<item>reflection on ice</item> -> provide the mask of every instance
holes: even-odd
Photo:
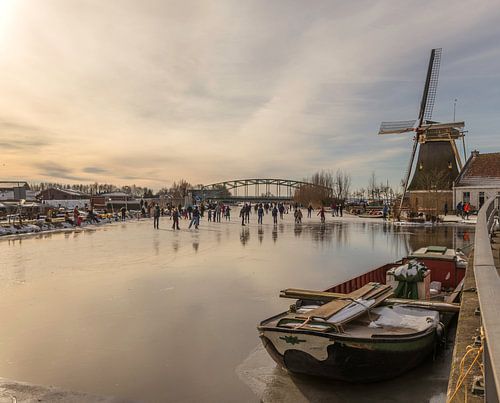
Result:
[[[431,243],[459,247],[472,241],[473,237],[469,230],[452,227],[419,228],[397,227],[382,223],[364,223],[352,218],[334,223],[328,216],[326,225],[320,225],[318,217],[296,224],[290,214],[276,226],[265,216],[263,225],[257,225],[254,215],[245,227],[238,220],[218,223],[202,221],[199,230],[188,230],[185,221],[180,222],[181,231],[172,231],[167,218],[161,218],[159,231],[153,229],[152,221],[145,220],[111,224],[93,231],[38,234],[20,239],[0,239],[0,310],[3,316],[0,331],[0,374],[5,377],[106,395],[121,396],[142,401],[253,401],[257,399],[289,401],[311,400],[334,401],[363,401],[355,388],[299,379],[278,370],[263,350],[258,350],[253,359],[244,360],[258,343],[256,324],[261,320],[285,309],[290,302],[278,298],[279,290],[289,287],[315,289],[323,289],[406,254],[411,250]],[[443,381],[441,374],[428,366],[429,375],[424,380],[439,389]],[[398,378],[391,386],[391,393],[402,397]],[[245,360],[238,373],[245,382],[239,382],[234,369]],[[383,391],[369,388],[375,396],[383,396]]]
[[[254,393],[262,403],[289,402],[299,403],[322,402],[340,403],[351,402],[361,403],[384,402],[398,402],[419,403],[424,402],[437,403],[446,401],[446,390],[448,381],[449,367],[447,362],[451,357],[451,348],[447,350],[446,356],[441,358],[434,362],[430,360],[414,371],[394,380],[363,385],[346,383],[292,374],[277,366],[268,355],[263,346],[257,346],[236,369],[237,375]]]

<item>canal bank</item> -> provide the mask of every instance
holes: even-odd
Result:
[[[474,249],[471,254],[466,274],[457,334],[447,395],[447,402],[498,402],[500,394],[500,317],[497,312],[500,302],[500,251],[499,198],[491,198],[485,202],[478,214],[474,244]]]
[[[485,401],[483,397],[472,393],[472,385],[475,378],[482,375],[481,368],[476,363],[477,357],[480,353],[481,341],[479,306],[479,301],[477,293],[473,266],[474,262],[474,254],[471,252],[466,272],[461,299],[460,311],[458,320],[449,379],[447,397],[447,401],[456,403],[463,402],[477,403]]]
[[[39,402],[62,403],[79,403],[83,402],[90,403],[133,403],[133,401],[114,397],[98,396],[90,394],[70,391],[54,387],[37,385],[0,378],[0,403],[26,403]]]

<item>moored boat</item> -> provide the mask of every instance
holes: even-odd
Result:
[[[363,213],[358,215],[359,218],[383,218],[383,212],[379,210],[372,210],[369,212]]]
[[[425,359],[435,348],[443,333],[443,318],[457,312],[460,307],[452,302],[457,298],[465,271],[466,260],[461,253],[447,248],[430,247],[420,249],[402,260],[379,267],[343,283],[333,286],[322,292],[296,289],[284,289],[280,296],[298,299],[287,311],[262,321],[258,327],[260,338],[271,357],[281,366],[292,372],[305,374],[352,382],[368,382],[393,378],[413,368]],[[421,279],[418,291],[420,300],[392,298],[393,292],[399,290],[410,295],[409,287],[400,287],[403,282],[394,281],[395,277],[400,278],[403,268],[412,273],[416,263],[421,267]],[[431,295],[430,283],[441,288]]]

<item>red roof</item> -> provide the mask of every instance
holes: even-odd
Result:
[[[456,182],[456,186],[500,186],[500,153],[487,153],[483,154],[476,152],[472,152],[471,156],[462,170]]]

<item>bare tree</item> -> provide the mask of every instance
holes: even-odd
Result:
[[[425,172],[420,173],[418,180],[418,187],[427,191],[429,196],[423,198],[423,207],[429,211],[435,211],[436,216],[440,213],[440,207],[442,201],[441,192],[444,189],[450,189],[450,178],[448,172],[437,169],[435,169]]]
[[[339,201],[345,201],[348,197],[349,192],[351,184],[351,175],[339,169],[336,171],[333,185],[333,189],[335,198]]]
[[[371,175],[369,178],[368,186],[367,191],[368,191],[368,195],[371,195],[372,201],[373,199],[374,201],[377,190],[376,180],[376,176],[374,171],[372,171]]]
[[[332,190],[333,190],[335,180],[333,175],[331,172],[322,170],[312,175],[310,179],[304,179],[304,182],[308,182],[311,184],[304,185],[297,189],[294,196],[294,200],[304,205],[312,204],[315,205],[328,205],[331,201]]]
[[[177,198],[183,198],[187,196],[188,190],[188,189],[192,188],[191,184],[182,178],[178,183],[174,182],[169,190],[169,193],[173,196]]]

